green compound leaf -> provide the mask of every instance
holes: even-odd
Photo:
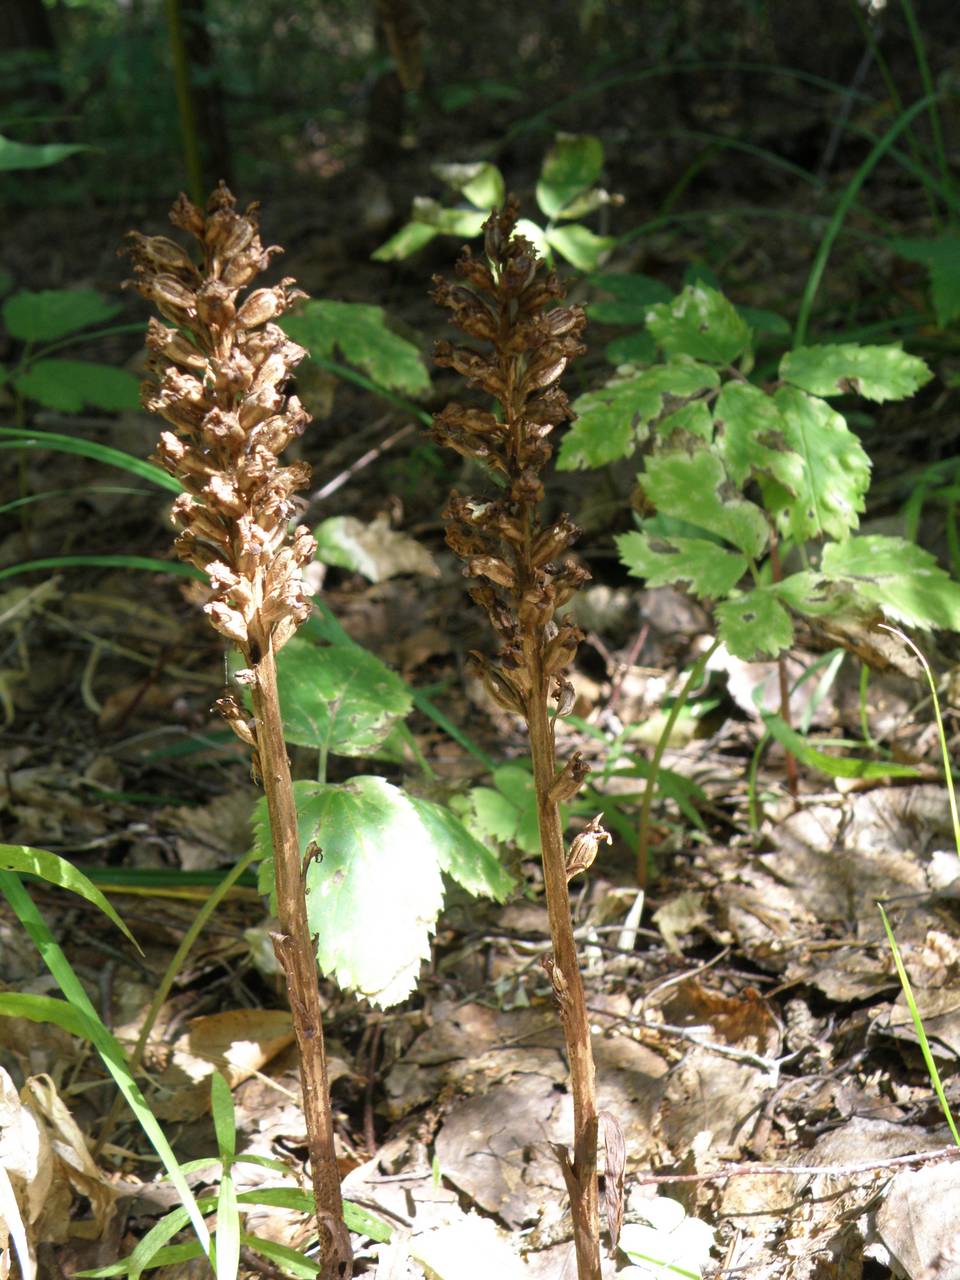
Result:
[[[851,537],[840,543],[828,543],[824,548],[819,571],[832,582],[848,584],[858,598],[880,607],[886,615],[907,626],[960,630],[960,588],[938,564],[931,554],[912,543],[900,538],[877,535]]]
[[[814,395],[827,396],[853,393],[878,402],[911,396],[934,376],[920,357],[910,355],[894,345],[878,346],[861,346],[855,343],[803,347],[786,353],[780,362],[780,378]]]
[[[578,196],[597,181],[603,166],[603,147],[600,139],[592,135],[559,133],[544,159],[536,191],[538,205],[548,219],[555,219]]]
[[[612,340],[604,349],[605,359],[614,366],[626,365],[641,366],[652,364],[656,358],[656,345],[650,334],[645,330],[640,330]]]
[[[585,272],[595,270],[605,256],[616,245],[616,237],[598,235],[581,224],[549,227],[544,233],[547,243],[578,270]]]
[[[741,487],[750,479],[763,474],[775,480],[794,497],[800,492],[803,482],[803,459],[788,447],[779,410],[771,398],[758,388],[746,383],[727,382],[719,395],[714,412],[717,427],[716,446],[730,476]]]
[[[138,379],[128,371],[99,363],[51,358],[38,360],[13,378],[13,384],[21,395],[48,408],[68,413],[78,413],[86,406],[111,411],[135,410],[140,407],[140,385]]]
[[[502,207],[505,197],[505,183],[500,170],[490,162],[468,163],[437,163],[432,166],[433,173],[454,190],[460,193],[487,216],[493,209]]]
[[[565,435],[560,448],[557,466],[562,470],[601,466],[632,453],[635,444],[646,438],[648,424],[662,412],[665,394],[680,397],[694,396],[719,384],[719,377],[714,369],[691,361],[679,360],[623,377],[614,377],[604,387],[579,397],[572,406],[578,418]]]
[[[310,300],[297,313],[283,318],[282,326],[291,338],[319,357],[329,358],[337,347],[345,361],[362,369],[381,386],[414,395],[429,389],[430,379],[419,350],[413,343],[392,332],[388,326],[386,312],[379,306],[324,300]]]
[[[323,649],[300,637],[293,637],[277,656],[278,678],[285,737],[290,743],[348,756],[362,756],[378,747],[387,737],[396,721],[408,715],[412,705],[411,694],[403,681],[372,654],[359,646],[335,645]]]
[[[616,538],[621,561],[632,576],[645,579],[650,588],[683,582],[699,597],[711,599],[723,598],[734,588],[748,570],[746,558],[706,540],[679,537],[668,539],[652,538],[645,533],[631,532]]]
[[[804,463],[802,485],[796,498],[791,498],[782,491],[767,490],[767,506],[780,514],[779,521],[784,531],[799,541],[815,538],[831,537],[841,541],[858,523],[858,514],[865,509],[865,496],[869,483],[871,462],[857,438],[850,430],[844,418],[823,401],[792,387],[784,387],[775,392],[774,401],[780,413],[787,445],[801,457]]]
[[[670,302],[652,306],[647,314],[647,326],[667,356],[684,355],[716,365],[730,365],[750,348],[751,330],[733,305],[720,292],[701,284],[688,286]]]
[[[318,960],[321,970],[341,984],[385,1008],[404,999],[415,986],[421,961],[429,955],[429,942],[443,899],[441,870],[462,870],[462,858],[481,855],[464,829],[453,818],[438,820],[433,806],[412,799],[379,777],[361,776],[339,786],[301,781],[294,784],[301,851],[315,844],[322,852],[309,863],[306,874],[307,902],[311,931],[318,936]],[[273,893],[273,861],[265,799],[258,802],[255,817],[255,845],[264,860],[260,875],[261,891]],[[484,880],[482,870],[473,879]]]
[[[598,274],[590,277],[590,283],[597,288],[613,295],[613,301],[599,301],[588,304],[587,310],[590,320],[606,324],[640,326],[645,325],[650,306],[669,301],[674,295],[671,289],[653,278],[640,274]]]
[[[493,770],[494,787],[476,787],[469,792],[470,812],[468,823],[471,831],[483,840],[492,840],[502,844],[514,843],[524,852],[535,855],[540,849],[540,842],[535,784],[531,772],[521,765],[507,764]],[[566,809],[561,805],[561,818],[566,822]]]
[[[931,292],[938,325],[943,329],[960,316],[960,239],[946,235],[935,239],[895,239],[890,242],[894,252],[906,259],[922,263],[928,268]]]
[[[371,254],[371,258],[376,261],[397,261],[406,259],[416,253],[439,234],[436,229],[423,223],[412,221],[401,227],[398,231]]]
[[[95,149],[85,144],[43,144],[39,145],[22,143],[0,135],[0,171],[23,170],[50,167],[75,154]]]
[[[127,926],[104,895],[84,874],[65,859],[51,852],[23,845],[0,844],[0,870],[11,871],[32,875],[51,885],[67,890],[83,898],[106,915],[140,951],[141,949]]]
[[[31,342],[50,341],[112,318],[122,309],[119,304],[107,301],[93,290],[56,290],[35,292],[23,290],[8,297],[0,309],[5,327],[14,338]]]
[[[746,661],[756,661],[763,655],[775,657],[792,643],[794,633],[793,624],[788,613],[771,588],[758,588],[741,597],[717,604],[715,611],[718,627],[718,635],[732,655]]]
[[[674,453],[650,456],[640,480],[644,492],[660,513],[681,518],[724,539],[751,559],[757,559],[767,546],[769,529],[763,510],[739,495],[726,499],[720,496],[720,489],[729,483],[721,461],[710,451],[700,450],[692,455]]]

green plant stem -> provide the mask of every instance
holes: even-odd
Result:
[[[180,125],[181,138],[188,186],[192,200],[199,206],[203,207],[205,186],[202,171],[194,96],[190,78],[189,60],[183,33],[183,22],[180,0],[165,0],[165,11]]]
[[[568,1056],[574,1116],[574,1141],[572,1166],[564,1151],[560,1161],[571,1204],[579,1280],[600,1280],[599,1233],[599,1209],[597,1167],[598,1128],[595,1071],[589,1022],[570,909],[564,842],[559,807],[550,795],[556,776],[553,728],[547,705],[547,680],[541,675],[528,700],[527,717],[538,810],[542,860],[554,966],[551,976],[558,1001]]]
[[[256,728],[258,764],[266,797],[274,854],[279,931],[273,938],[275,953],[285,975],[300,1059],[300,1073],[311,1171],[321,1243],[321,1280],[343,1280],[351,1274],[352,1253],[348,1233],[344,1223],[325,1050],[315,942],[310,933],[305,890],[305,867],[301,853],[296,810],[279,702],[275,659],[271,640],[261,643],[261,656],[255,667],[255,680],[251,689]]]
[[[798,314],[793,340],[793,348],[804,346],[811,312],[827,262],[840,229],[862,185],[896,139],[912,122],[916,116],[936,100],[936,96],[927,94],[908,108],[877,142],[845,188],[822,239],[808,277]]]
[[[178,974],[210,918],[230,890],[257,858],[257,850],[251,848],[213,889],[197,912],[165,970],[148,1009],[130,1057],[131,1069],[135,1072],[140,1068],[147,1043],[163,1005],[167,999]],[[114,1103],[99,1133],[94,1150],[95,1157],[109,1139],[118,1116],[120,1107],[118,1098]]]
[[[641,889],[645,889],[647,882],[651,813],[660,765],[674,727],[692,691],[701,681],[708,662],[722,642],[718,639],[701,656],[694,665],[671,709],[654,751],[643,795],[638,834],[636,876]]]
[[[332,373],[338,378],[352,383],[412,415],[423,425],[429,427],[432,423],[432,416],[410,400],[389,390],[362,374],[340,363],[327,358],[311,354],[310,358],[315,365]]]
[[[926,96],[930,99],[929,118],[935,154],[942,184],[948,191],[952,190],[952,182],[945,149],[935,88],[927,59],[923,40],[916,17],[912,0],[901,0],[901,5],[907,24],[921,80]],[[952,212],[953,200],[948,200],[948,208]]]

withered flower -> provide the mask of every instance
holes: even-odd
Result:
[[[241,649],[248,666],[254,666],[270,644],[278,652],[308,615],[310,606],[303,587],[302,569],[312,558],[316,544],[305,526],[288,533],[299,504],[294,495],[308,484],[311,470],[304,462],[282,467],[277,457],[311,420],[296,397],[285,392],[286,382],[306,353],[273,322],[303,295],[288,277],[275,286],[254,288],[243,300],[239,295],[281,250],[261,245],[256,204],[239,213],[232,193],[221,183],[202,211],[182,195],[171,210],[171,222],[198,242],[199,267],[182,247],[166,237],[128,233],[135,280],[130,282],[174,327],[151,320],[147,339],[150,355],[142,396],[145,407],[163,417],[172,429],[161,433],[155,459],[182,482],[185,491],[173,505],[173,521],[181,531],[174,545],[179,557],[208,573],[213,594],[205,609],[213,626]],[[230,711],[227,720],[238,729],[243,720]]]

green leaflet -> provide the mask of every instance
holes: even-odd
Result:
[[[781,387],[773,398],[780,413],[788,446],[804,460],[801,490],[795,498],[774,489],[767,490],[768,504],[778,515],[781,528],[798,541],[827,537],[842,540],[859,523],[858,516],[865,508],[865,496],[869,483],[871,462],[856,436],[850,430],[844,418],[823,401],[793,387]]]
[[[716,427],[716,447],[733,481],[742,487],[748,480],[764,475],[776,480],[791,496],[797,496],[803,485],[803,459],[787,445],[785,429],[778,407],[773,400],[758,388],[746,383],[728,382],[724,386],[717,400],[714,412]]]
[[[697,395],[718,385],[720,380],[715,370],[685,358],[626,376],[616,376],[600,389],[581,396],[572,405],[578,419],[565,434],[559,451],[558,468],[562,470],[601,466],[632,453],[635,443],[646,439],[648,424],[662,413],[665,396],[686,397]]]
[[[311,931],[317,935],[319,967],[347,988],[386,1008],[404,999],[416,983],[421,961],[429,955],[430,940],[443,899],[441,872],[445,871],[474,893],[477,886],[502,897],[510,883],[495,859],[451,814],[423,800],[415,800],[382,779],[366,775],[337,786],[301,781],[294,784],[301,850],[317,845],[321,853],[309,862],[306,874]],[[255,809],[255,842],[262,857],[260,890],[273,893],[273,863],[265,799]]]
[[[681,518],[724,539],[752,559],[757,559],[765,550],[770,534],[764,511],[739,495],[726,499],[719,494],[727,479],[722,462],[713,452],[701,449],[692,454],[674,453],[650,456],[641,479],[644,492],[660,513]]]
[[[933,239],[895,239],[890,243],[895,253],[909,260],[923,263],[928,269],[932,297],[938,325],[944,329],[960,315],[960,239],[952,235],[944,235]]]
[[[745,661],[756,661],[763,655],[775,657],[792,643],[794,632],[791,618],[771,588],[758,588],[744,595],[717,605],[715,611],[718,624],[718,636],[733,655]]]
[[[278,679],[285,736],[288,742],[346,756],[363,756],[379,746],[387,737],[396,722],[410,713],[413,698],[405,683],[373,654],[355,645],[318,646],[297,635],[277,655]]]
[[[960,588],[938,564],[932,555],[915,544],[900,538],[877,535],[849,537],[843,543],[829,543],[824,547],[820,569],[823,576],[831,581],[848,585],[857,597],[872,604],[879,605],[887,616],[905,625],[960,630]]]
[[[599,139],[593,135],[559,133],[544,159],[536,189],[537,204],[547,217],[553,219],[560,215],[573,200],[596,182],[603,167],[603,146]]]
[[[93,290],[78,290],[19,291],[7,298],[0,309],[4,325],[13,337],[28,342],[48,342],[110,319],[122,309],[118,303],[107,301]]]
[[[501,171],[490,162],[474,162],[470,163],[436,163],[431,166],[433,172],[452,189],[462,194],[477,209],[488,215],[491,210],[502,205],[505,198],[505,183]]]
[[[80,413],[85,406],[111,411],[136,410],[140,407],[140,384],[138,379],[126,370],[94,362],[55,358],[36,360],[11,380],[21,395],[46,407],[66,413]]]
[[[653,306],[647,314],[647,326],[659,345],[668,356],[685,355],[712,365],[729,365],[750,349],[751,331],[734,306],[719,292],[704,284],[688,286],[670,302]]]
[[[878,402],[910,396],[934,376],[921,358],[904,353],[897,345],[863,346],[855,343],[803,347],[786,353],[780,363],[780,378],[813,395],[828,396],[853,393]]]
[[[631,576],[645,579],[649,588],[678,583],[687,583],[692,592],[701,598],[716,599],[725,597],[743,577],[748,567],[746,558],[704,539],[674,537],[669,539],[653,538],[646,533],[630,532],[616,538],[621,561],[628,569]]]
[[[367,372],[381,386],[414,395],[429,389],[430,379],[419,350],[413,343],[395,333],[389,328],[385,311],[377,306],[326,300],[309,300],[295,314],[283,317],[282,326],[291,338],[319,357],[331,357],[335,347],[339,349],[344,360]]]
[[[578,270],[586,272],[594,270],[617,243],[615,237],[598,235],[580,223],[547,228],[544,233],[547,243]]]

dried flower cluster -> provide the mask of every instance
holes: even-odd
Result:
[[[464,574],[482,580],[469,594],[484,608],[502,644],[496,663],[472,654],[490,695],[505,709],[526,716],[531,697],[546,697],[551,687],[562,713],[572,702],[572,688],[562,674],[574,656],[582,634],[571,622],[553,620],[556,612],[590,576],[571,558],[562,556],[580,532],[566,516],[543,528],[538,510],[544,491],[540,475],[551,454],[549,432],[571,416],[566,396],[555,384],[569,360],[584,349],[578,338],[586,320],[582,308],[553,306],[564,294],[555,273],[546,273],[531,242],[512,234],[517,215],[514,205],[488,219],[485,229],[486,264],[465,249],[456,269],[463,284],[451,284],[436,276],[433,298],[451,310],[453,323],[470,336],[492,344],[489,354],[443,342],[437,344],[435,358],[496,399],[502,415],[452,402],[435,418],[434,433],[438,441],[487,466],[505,482],[503,497],[483,502],[452,493],[445,512],[447,545],[465,561]]]
[[[316,548],[310,532],[301,525],[290,538],[288,525],[298,506],[293,495],[310,481],[310,468],[302,462],[280,467],[277,457],[311,420],[298,399],[283,390],[292,370],[307,353],[272,322],[303,295],[289,278],[272,287],[255,288],[241,301],[239,295],[281,250],[260,244],[256,204],[239,214],[233,194],[221,183],[202,211],[181,194],[170,214],[171,222],[197,240],[203,257],[199,268],[179,244],[165,237],[128,233],[137,289],[175,328],[151,319],[147,338],[149,379],[143,384],[143,404],[173,427],[160,436],[157,459],[186,489],[173,505],[172,518],[181,531],[174,545],[179,557],[207,572],[214,595],[205,608],[214,627],[239,646],[249,666],[255,666],[269,645],[277,652],[310,612],[300,573]],[[238,734],[253,745],[252,736],[236,707],[220,705]]]

